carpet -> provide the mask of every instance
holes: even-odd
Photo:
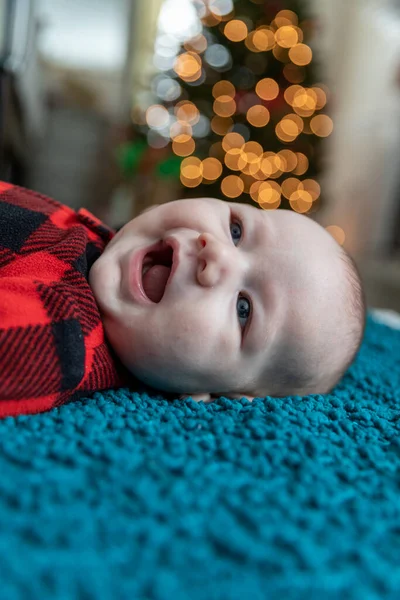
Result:
[[[364,342],[354,364],[331,395],[231,401],[223,397],[211,404],[166,399],[157,393],[123,390],[103,392],[42,414],[0,420],[0,599],[81,600],[148,600],[383,599],[400,598],[400,332],[378,323],[369,314]]]

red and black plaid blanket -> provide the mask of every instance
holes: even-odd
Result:
[[[120,386],[126,384],[126,375],[106,342],[98,308],[88,282],[88,274],[91,266],[102,252],[114,233],[85,209],[75,211],[33,191],[0,182],[0,416],[24,414],[41,412],[94,391]]]

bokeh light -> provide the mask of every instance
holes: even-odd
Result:
[[[212,94],[214,98],[218,98],[220,96],[229,96],[234,99],[236,93],[236,89],[232,83],[226,80],[221,80],[214,85],[212,89]]]
[[[305,174],[309,167],[309,161],[307,157],[304,153],[298,152],[297,151],[296,155],[298,163],[296,168],[293,170],[293,174],[294,174],[299,176]]]
[[[216,98],[213,105],[213,109],[216,114],[221,117],[230,117],[235,113],[236,109],[236,103],[232,97],[227,95],[221,95]]]
[[[285,23],[289,23],[295,26],[299,25],[298,24],[298,17],[296,13],[290,10],[285,9],[278,12],[275,18],[275,20],[278,24],[280,19],[285,19]]]
[[[183,80],[188,82],[193,81],[200,78],[202,71],[202,62],[200,57],[196,53],[192,52],[186,52],[179,55],[176,59],[174,63],[174,69],[178,76]]]
[[[233,120],[230,118],[226,118],[218,116],[214,116],[211,121],[211,127],[212,131],[218,135],[224,135],[229,131],[233,124]]]
[[[184,44],[185,49],[190,52],[194,52],[200,54],[206,51],[208,45],[206,37],[202,34],[199,35],[186,41]]]
[[[242,170],[246,167],[247,163],[242,151],[240,148],[230,148],[226,153],[224,157],[224,162],[227,167],[231,170],[236,171]]]
[[[181,134],[174,138],[172,145],[172,149],[174,153],[178,156],[186,157],[192,154],[195,150],[195,142],[191,136],[185,134]]]
[[[238,42],[243,41],[247,37],[248,33],[248,29],[246,24],[244,21],[237,19],[233,19],[226,24],[224,29],[224,33],[227,38],[232,42]]]
[[[276,41],[274,33],[269,27],[265,26],[261,26],[254,32],[251,38],[251,43],[255,46],[256,51],[261,52],[272,50],[276,46]]]
[[[290,195],[289,201],[291,208],[296,212],[301,213],[305,213],[311,208],[312,204],[312,198],[309,192],[299,189],[294,192]]]
[[[289,57],[292,62],[297,65],[302,66],[308,65],[312,59],[312,50],[308,45],[300,43],[290,48],[289,53]]]
[[[283,48],[291,48],[298,43],[298,34],[296,30],[292,25],[286,25],[279,28],[276,32],[275,37],[277,44]]]
[[[168,126],[170,120],[170,116],[167,109],[161,105],[152,105],[147,109],[146,114],[146,122],[150,128],[159,129]]]
[[[222,163],[218,159],[211,157],[207,157],[202,162],[202,173],[204,180],[211,182],[215,181],[221,176],[223,168]]]
[[[311,120],[310,125],[312,132],[316,135],[320,137],[327,137],[332,133],[333,129],[333,121],[329,116],[325,115],[317,115]]]
[[[174,110],[177,119],[188,123],[192,125],[196,124],[199,121],[200,115],[199,109],[197,107],[194,103],[189,101],[184,100],[177,103]]]
[[[346,238],[344,230],[340,227],[335,225],[330,225],[325,228],[327,232],[331,234],[337,242],[339,244],[343,247],[344,241],[345,243]]]
[[[274,100],[278,96],[279,92],[279,86],[276,81],[270,78],[264,78],[257,83],[255,91],[257,95],[261,98],[265,100]]]
[[[286,149],[279,151],[277,155],[281,159],[282,163],[281,167],[280,167],[283,172],[289,172],[293,171],[296,167],[298,162],[296,155],[293,151]]]
[[[238,176],[234,175],[228,175],[222,180],[221,185],[221,190],[224,195],[229,198],[235,198],[239,196],[243,193],[244,188],[244,184],[242,179]]]
[[[188,157],[183,160],[181,164],[180,171],[182,176],[187,179],[196,179],[203,176],[203,167],[202,162],[199,158],[195,157]]]
[[[238,149],[242,149],[245,143],[245,139],[238,133],[234,132],[230,132],[225,135],[222,141],[222,146],[226,153],[233,148]]]
[[[191,125],[184,121],[177,121],[171,125],[169,133],[170,133],[170,138],[174,140],[177,137],[183,135],[190,137],[192,136],[192,129]]]
[[[270,119],[270,113],[267,108],[262,105],[255,105],[250,107],[247,112],[246,117],[249,123],[255,127],[263,127],[267,125]]]

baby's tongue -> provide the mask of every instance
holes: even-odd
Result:
[[[143,277],[143,287],[145,292],[149,299],[156,303],[160,301],[163,296],[165,289],[166,284],[170,273],[170,267],[163,265],[153,265],[145,274]]]

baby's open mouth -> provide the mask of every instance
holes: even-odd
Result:
[[[160,242],[159,248],[151,250],[144,256],[142,266],[142,284],[144,292],[151,301],[157,303],[161,300],[164,294],[168,280],[170,276],[173,259],[173,249],[163,242]]]

